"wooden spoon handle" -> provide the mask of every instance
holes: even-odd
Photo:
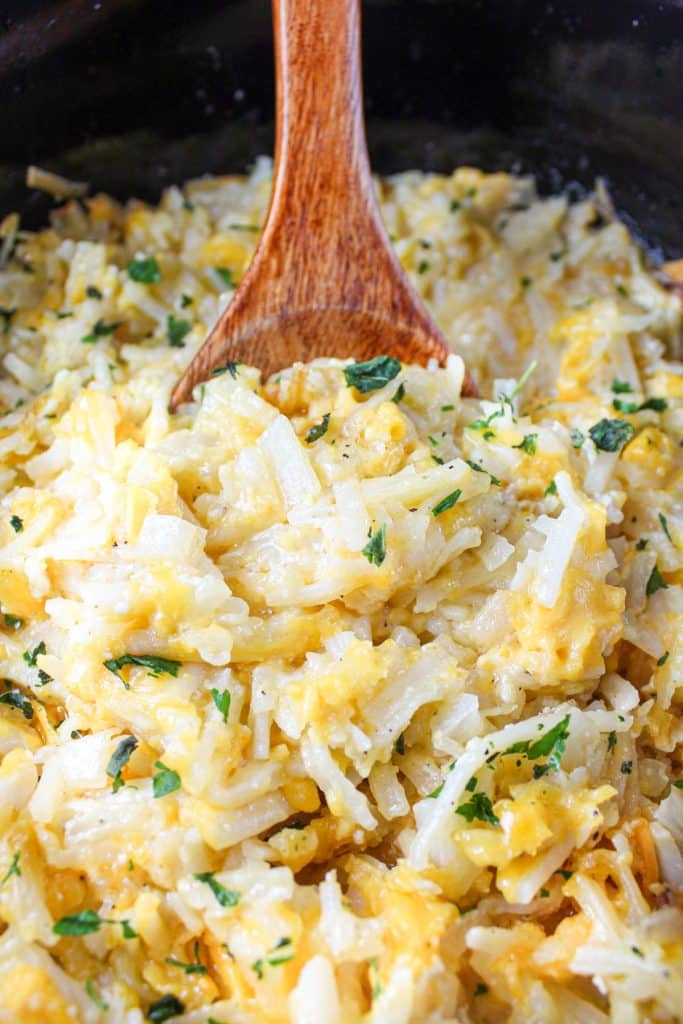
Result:
[[[277,88],[277,124],[274,187],[264,243],[271,258],[279,256],[284,269],[295,252],[298,266],[287,282],[288,292],[282,304],[299,307],[336,304],[343,295],[347,306],[367,304],[369,279],[373,274],[367,258],[379,242],[388,249],[389,243],[377,209],[367,155],[362,102],[359,0],[273,0]]]

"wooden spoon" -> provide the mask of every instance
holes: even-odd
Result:
[[[391,247],[376,202],[365,141],[361,85],[359,0],[273,0],[277,87],[276,146],[273,191],[263,233],[251,263],[232,300],[172,393],[171,410],[190,398],[194,386],[231,361],[257,365],[267,376],[297,361],[305,362],[320,356],[366,360],[387,352],[406,362],[426,363],[432,357],[443,364],[451,350],[411,287]],[[478,394],[467,374],[463,386],[463,394]]]

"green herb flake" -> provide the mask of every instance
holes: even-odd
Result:
[[[222,283],[228,287],[234,288],[236,287],[233,276],[233,273],[231,269],[223,267],[217,267],[213,269],[221,280]]]
[[[405,387],[402,381],[398,387],[391,400],[394,404],[400,403],[403,399],[405,395]]]
[[[121,771],[127,764],[132,754],[138,746],[138,741],[135,736],[130,735],[123,738],[119,743],[112,754],[106,769],[106,773],[113,781],[112,789],[115,794],[124,784],[121,775]]]
[[[215,706],[221,715],[223,719],[224,724],[227,724],[231,701],[231,694],[229,690],[220,691],[213,687],[210,692]]]
[[[476,776],[472,776],[468,781],[464,789],[468,792],[475,792],[477,785],[477,780]]]
[[[535,766],[534,777],[539,777],[549,771],[559,771],[569,732],[570,715],[568,714],[559,722],[536,741],[530,744],[526,753],[529,760],[535,760],[539,758],[549,756],[549,760],[541,771]]]
[[[630,441],[635,432],[633,426],[625,420],[604,418],[589,429],[589,434],[596,448],[604,451],[615,452],[622,449],[626,443]]]
[[[9,689],[0,694],[0,704],[5,704],[15,709],[20,712],[26,720],[31,720],[34,715],[34,710],[31,701],[19,689]]]
[[[15,533],[19,533],[23,532],[24,526],[23,521],[21,517],[15,514],[13,514],[10,519],[10,524],[12,528]]]
[[[0,320],[2,320],[2,333],[6,335],[9,332],[12,318],[17,311],[16,307],[12,308],[4,307],[0,307]]]
[[[643,952],[641,951],[639,947],[633,945],[630,947],[633,954],[641,958],[645,957],[644,956]]]
[[[613,750],[616,745],[617,741],[617,735],[616,731],[612,730],[608,735],[607,746],[607,751],[609,752]]]
[[[652,570],[646,586],[646,595],[650,596],[662,589],[668,589],[669,585],[664,580],[656,564]]]
[[[128,262],[127,267],[128,277],[135,282],[146,285],[156,283],[161,280],[161,273],[157,262],[154,257],[135,259]]]
[[[569,870],[559,869],[554,873],[560,875],[566,882],[572,877],[574,872]]]
[[[178,318],[171,314],[167,316],[167,336],[170,347],[181,348],[185,347],[184,339],[192,330],[192,324],[188,321],[182,318]]]
[[[193,304],[194,298],[190,295],[186,293],[181,294],[180,302],[181,308],[184,309],[188,307]]]
[[[642,538],[638,540],[636,546],[636,550],[641,551],[646,548],[649,541],[648,538]]]
[[[627,289],[623,284],[619,283],[616,287],[618,294],[624,298],[628,299],[630,297],[629,293]]]
[[[153,775],[153,795],[155,799],[159,799],[176,791],[181,787],[181,780],[179,774],[165,765],[160,761],[156,761],[155,766],[159,771]]]
[[[669,542],[673,544],[673,541],[668,527],[668,523],[666,517],[660,512],[658,512],[658,518],[664,532]]]
[[[581,449],[585,441],[585,435],[578,428],[570,428],[570,440],[573,448],[577,450]]]
[[[438,517],[443,513],[453,508],[461,496],[461,489],[456,489],[445,497],[433,507],[432,511],[433,517]]]
[[[546,888],[544,887],[540,889],[540,893],[539,894],[541,898],[549,898],[550,896],[550,891]]]
[[[473,471],[487,474],[490,478],[492,484],[496,486],[502,486],[501,481],[491,473],[475,462],[468,459],[467,458],[466,463]]]
[[[474,996],[477,997],[488,993],[488,988],[486,984],[479,982],[474,991]]]
[[[563,259],[567,252],[566,247],[559,250],[550,253],[550,260],[553,262],[557,262]]]
[[[195,961],[190,963],[184,962],[171,957],[166,957],[165,962],[170,965],[178,968],[188,975],[204,975],[208,973],[208,969],[200,962],[199,955],[199,943],[195,941],[194,950]]]
[[[556,481],[553,479],[546,489],[544,493],[544,498],[551,495],[555,495],[557,492],[557,488]]]
[[[499,824],[499,820],[494,812],[490,798],[484,792],[474,792],[467,803],[462,804],[456,809],[456,813],[464,817],[470,823],[477,819],[495,826]]]
[[[36,667],[37,661],[37,657],[46,653],[46,646],[44,641],[42,641],[31,650],[24,651],[22,655],[23,660],[31,667]]]
[[[533,279],[529,276],[522,276],[520,279],[520,284],[523,289],[529,288],[533,284]]]
[[[329,412],[323,415],[321,422],[310,428],[306,435],[306,442],[311,444],[324,436],[328,429],[331,415]]]
[[[184,197],[182,204],[183,209],[190,213],[194,212],[195,207],[193,203],[188,199]]]
[[[402,732],[395,744],[394,749],[399,756],[403,756],[405,753],[405,738]]]
[[[362,550],[362,554],[367,559],[369,563],[379,567],[385,560],[387,551],[386,546],[386,524],[383,524],[380,528],[373,533],[370,533],[368,542]]]
[[[228,373],[234,381],[237,377],[237,368],[242,365],[240,361],[236,361],[234,362],[228,362],[223,366],[214,369],[211,373],[211,377],[219,376]]]
[[[103,295],[99,288],[93,285],[88,285],[86,288],[86,296],[93,299],[98,300],[102,300]]]
[[[61,936],[83,936],[97,932],[102,924],[103,920],[98,913],[92,910],[86,910],[76,914],[64,916],[55,923],[52,930],[54,934]]]
[[[100,338],[112,335],[120,325],[120,321],[112,322],[108,324],[102,319],[98,319],[93,328],[91,333],[81,338],[81,342],[85,344],[90,344],[94,343]]]
[[[427,798],[436,799],[441,793],[444,787],[444,782],[442,781],[434,790],[427,794]]]
[[[4,876],[0,881],[0,887],[4,886],[9,879],[14,876],[20,877],[22,873],[19,864],[21,855],[21,851],[14,852],[14,854],[9,868]]]
[[[633,765],[632,761],[628,760],[630,761],[625,761],[621,763],[620,770],[621,774],[628,775],[632,774]]]
[[[537,447],[537,439],[538,435],[534,433],[523,436],[523,440],[518,444],[512,446],[513,448],[520,449],[526,454],[531,456],[535,455]]]
[[[673,786],[678,789],[683,790],[683,779],[680,779],[673,782]]]
[[[103,1012],[109,1009],[109,1004],[104,1001],[97,992],[93,979],[89,978],[85,984],[85,989],[88,996],[95,1005]]]
[[[663,667],[666,663],[671,653],[667,650],[657,661],[656,664],[659,667]]]
[[[429,261],[425,260],[421,260],[418,265],[417,271],[419,275],[423,275],[429,270],[431,265]]]
[[[615,378],[612,382],[611,387],[612,392],[616,394],[632,393],[633,389],[630,383],[620,380]]]
[[[450,204],[450,212],[456,212],[461,209],[462,204],[459,200],[455,199],[451,199]]]
[[[258,233],[261,229],[259,225],[247,223],[232,223],[228,225],[229,229],[247,232]]]
[[[174,994],[167,994],[150,1004],[147,1014],[148,1020],[157,1024],[161,1024],[173,1017],[183,1014],[185,1009],[184,1005]]]
[[[368,393],[382,388],[397,376],[401,368],[400,360],[383,354],[368,361],[362,362],[356,362],[344,367],[344,377],[348,387],[354,387],[362,393]]]
[[[446,404],[441,407],[441,412],[446,412],[454,410],[455,406],[452,404]]]
[[[115,659],[109,659],[103,662],[104,667],[110,671],[125,683],[120,670],[126,666],[133,665],[148,668],[148,674],[157,677],[166,673],[176,678],[182,662],[149,655],[138,656],[129,654],[125,654]]]
[[[242,896],[239,892],[227,888],[217,881],[215,877],[215,872],[203,872],[193,875],[197,880],[208,885],[219,904],[223,907],[235,907],[239,902]]]
[[[73,312],[69,311],[59,311],[55,315],[58,320],[69,318],[74,316]]]

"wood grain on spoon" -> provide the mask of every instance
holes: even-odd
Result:
[[[194,386],[231,361],[259,366],[265,377],[297,361],[305,362],[320,356],[366,360],[386,352],[405,362],[425,363],[432,357],[443,363],[451,350],[409,283],[391,247],[374,194],[365,139],[361,85],[359,0],[273,0],[277,93],[275,171],[271,201],[263,233],[251,263],[232,300],[174,390],[170,409],[189,399]],[[462,388],[465,395],[478,393],[467,375]]]

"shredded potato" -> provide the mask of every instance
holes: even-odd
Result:
[[[530,180],[462,168],[449,177],[408,172],[379,183],[384,218],[405,269],[455,350],[446,368],[315,360],[261,381],[257,368],[236,364],[211,378],[175,416],[168,413],[170,390],[228,301],[251,258],[269,199],[271,166],[261,159],[249,178],[206,179],[167,190],[157,208],[98,196],[55,209],[49,228],[31,235],[6,219],[0,286],[0,894],[0,1024],[175,1021],[187,1024],[452,1024],[679,1021],[683,1004],[683,769],[681,761],[683,678],[683,382],[680,296],[656,281],[600,185],[595,200],[539,199]],[[482,400],[459,397],[464,364],[481,385]]]

